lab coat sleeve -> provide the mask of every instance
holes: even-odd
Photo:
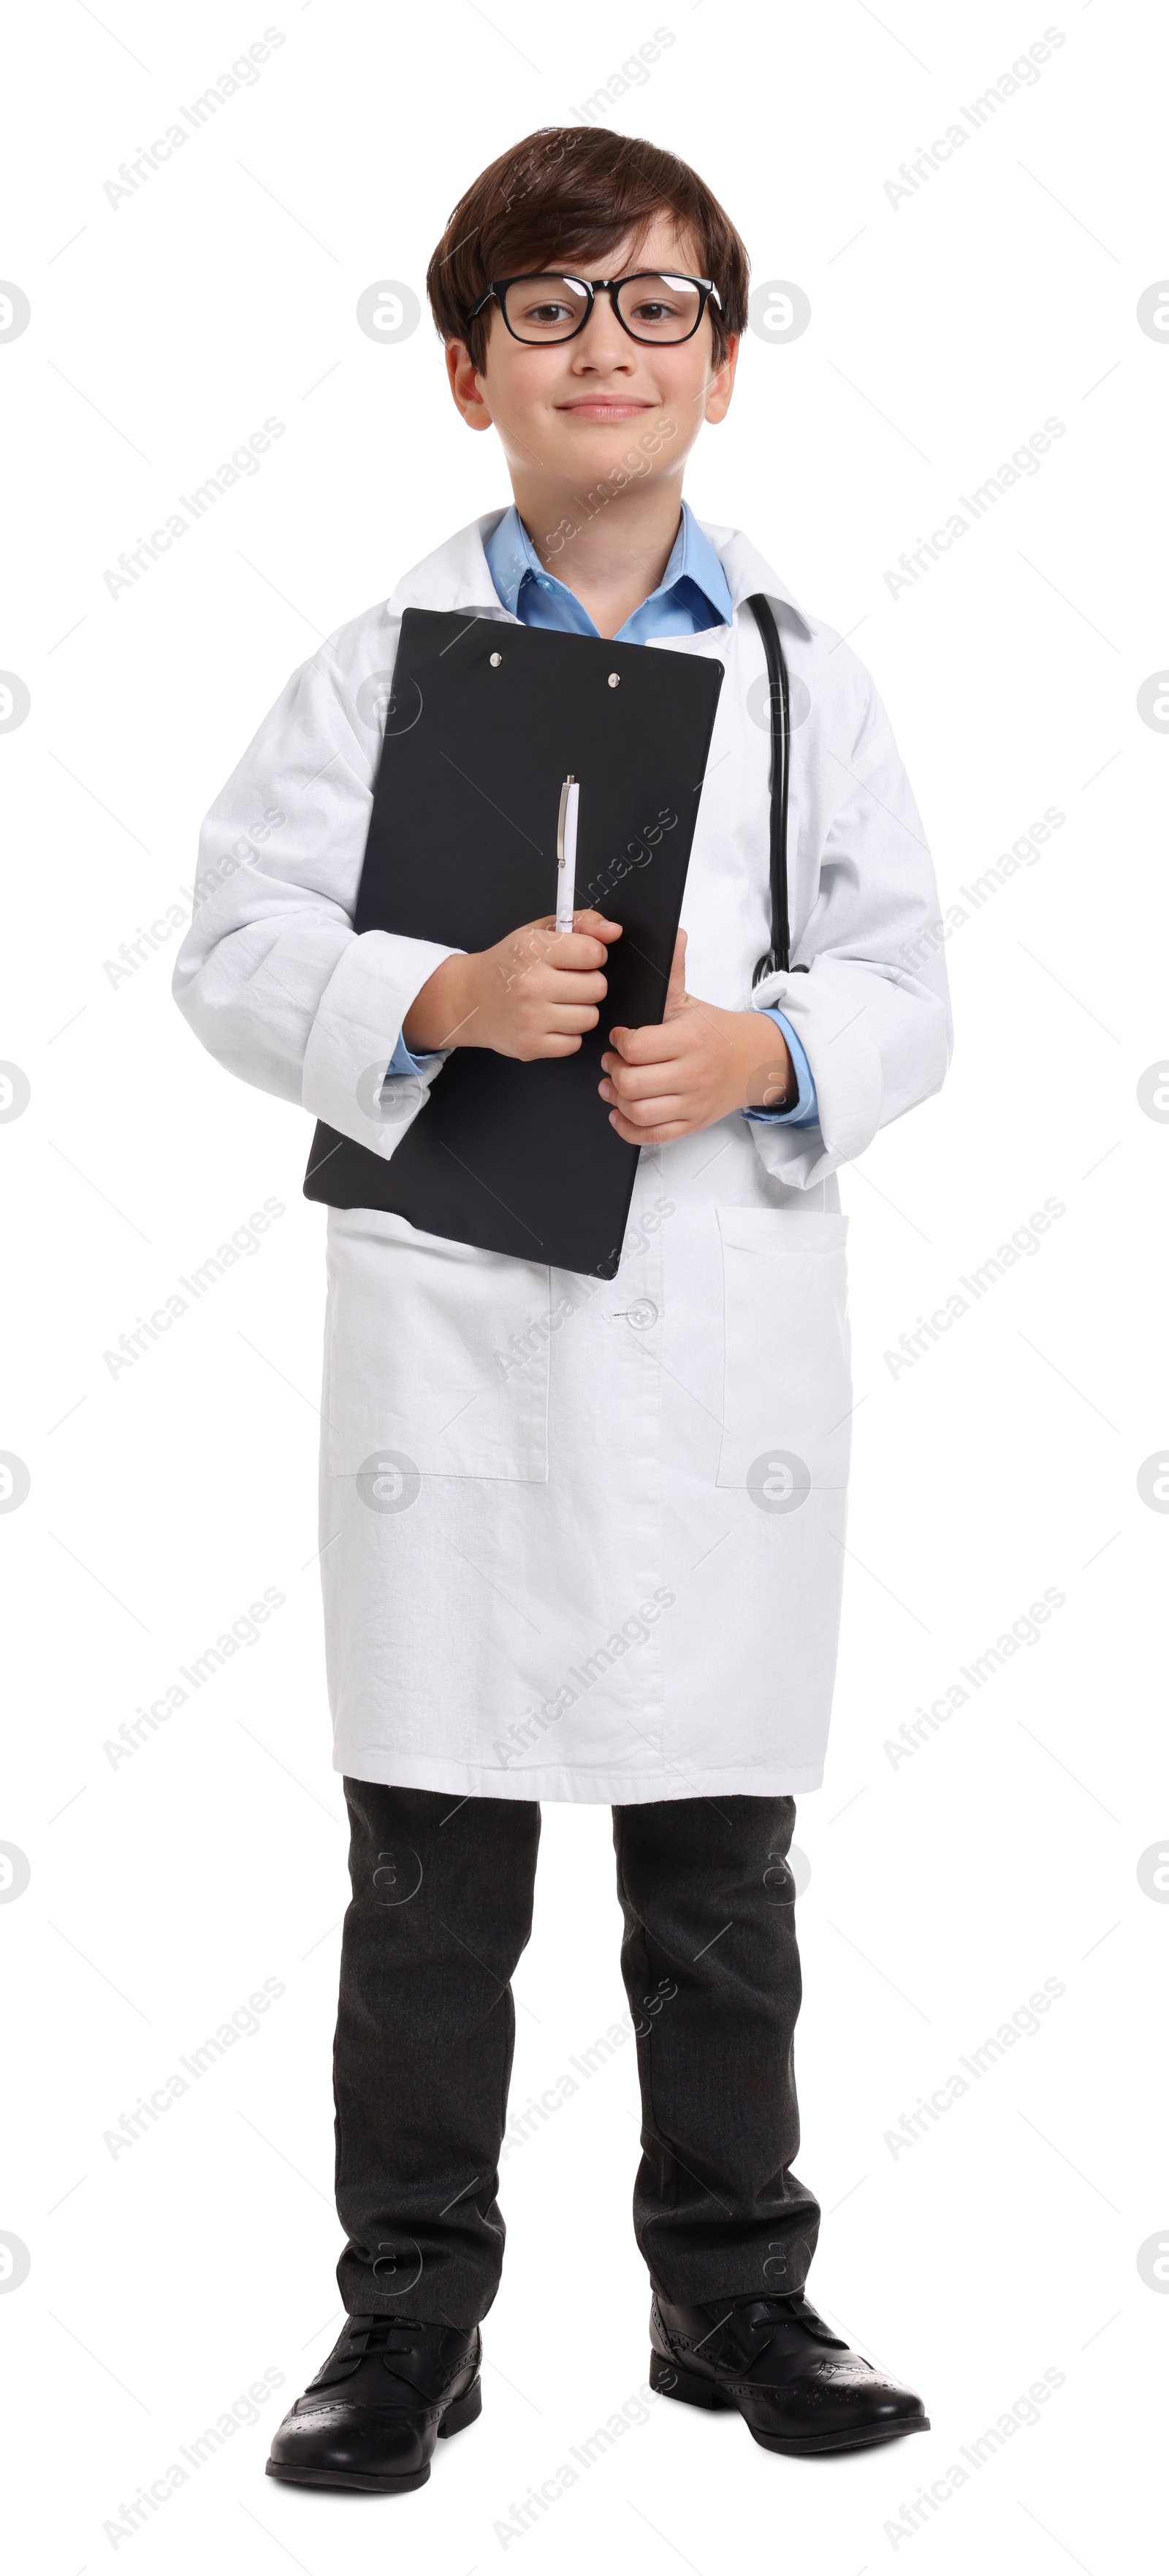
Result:
[[[934,869],[915,802],[881,700],[863,667],[850,655],[852,669],[837,721],[814,755],[826,774],[828,823],[821,846],[815,900],[802,926],[793,918],[793,969],[763,978],[752,997],[755,1008],[779,1007],[799,1036],[812,1071],[819,1113],[818,1129],[751,1122],[750,1132],[769,1173],[789,1186],[810,1187],[865,1151],[879,1129],[939,1088],[950,1060],[952,1037],[942,922]]]
[[[444,1050],[419,1059],[414,1073],[390,1074],[408,1007],[450,948],[375,930],[358,935],[353,928],[380,738],[380,721],[361,679],[384,680],[396,646],[396,628],[364,620],[345,630],[293,675],[206,817],[200,838],[193,917],[176,960],[173,988],[178,1006],[203,1044],[230,1072],[304,1108],[344,1135],[389,1159],[445,1062]],[[385,1114],[398,1093],[400,1115]]]

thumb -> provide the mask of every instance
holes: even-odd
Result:
[[[678,930],[663,1015],[664,1020],[674,1016],[683,1006],[686,998],[685,989],[685,956],[688,934],[684,929]]]

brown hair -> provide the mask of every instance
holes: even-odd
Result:
[[[693,169],[678,157],[645,141],[592,127],[550,127],[533,132],[487,167],[462,196],[430,261],[426,284],[435,326],[444,340],[464,340],[475,368],[484,367],[492,315],[490,307],[471,322],[470,312],[494,278],[527,274],[587,252],[604,256],[632,232],[637,246],[657,213],[667,212],[696,242],[700,271],[717,286],[722,310],[709,304],[715,364],[723,362],[729,333],[740,333],[746,325],[749,263],[745,245],[718,201]]]

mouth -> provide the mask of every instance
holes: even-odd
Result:
[[[556,409],[579,419],[600,422],[624,422],[656,407],[652,402],[626,398],[597,396],[557,405]]]

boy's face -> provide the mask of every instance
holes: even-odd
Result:
[[[647,344],[632,339],[619,322],[609,295],[600,295],[583,330],[572,340],[535,347],[513,339],[494,300],[484,370],[476,371],[462,342],[448,342],[446,356],[452,394],[464,420],[475,429],[496,428],[516,486],[538,482],[579,490],[620,466],[636,466],[636,480],[678,474],[704,420],[721,421],[730,402],[739,344],[733,336],[727,357],[715,372],[709,306],[693,338],[677,344]],[[665,216],[657,217],[635,252],[632,238],[602,259],[578,256],[564,267],[587,279],[646,271],[697,276],[704,273],[694,243]]]

